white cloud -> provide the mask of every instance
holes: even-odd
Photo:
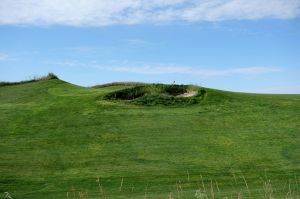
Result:
[[[110,0],[20,0],[0,0],[0,24],[26,25],[30,24],[39,25],[49,25],[54,24],[80,26],[101,26],[117,24],[164,23],[162,22],[181,21],[195,22],[202,21],[210,21],[237,20],[243,19],[248,20],[268,18],[285,19],[297,17],[300,13],[300,0],[120,0],[118,1]]]

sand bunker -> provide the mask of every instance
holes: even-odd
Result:
[[[197,95],[197,91],[192,90],[188,90],[188,91],[182,94],[176,96],[179,97],[192,97]]]

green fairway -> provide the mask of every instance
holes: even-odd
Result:
[[[58,198],[207,198],[240,198],[293,198],[300,197],[300,95],[263,95],[228,92],[210,89],[205,89],[205,96],[195,103],[189,104],[185,103],[171,106],[161,105],[145,106],[121,100],[108,100],[103,96],[132,86],[111,86],[100,88],[88,88],[78,86],[56,79],[37,81],[13,85],[0,84],[0,198],[5,198],[8,194],[13,198],[27,199]]]

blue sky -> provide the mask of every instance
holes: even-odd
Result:
[[[223,0],[156,0],[152,1],[136,0],[110,1],[106,0],[99,1],[91,0],[67,0],[62,3],[56,0],[1,0],[0,5],[0,81],[17,81],[52,72],[56,74],[62,79],[79,85],[88,86],[96,84],[117,81],[134,81],[170,83],[174,81],[180,84],[196,84],[213,88],[236,91],[267,93],[300,93],[300,0],[271,0],[267,1]]]

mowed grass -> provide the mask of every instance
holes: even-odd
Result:
[[[0,87],[0,194],[1,198],[8,194],[13,198],[31,199],[52,198],[219,198],[226,197],[239,198],[296,198],[300,191],[300,95],[262,95],[237,93],[206,89],[206,97],[198,104],[183,106],[140,106],[120,101],[103,100],[103,96],[107,93],[127,88],[123,86],[115,86],[100,88],[86,88],[73,85],[56,79]]]

